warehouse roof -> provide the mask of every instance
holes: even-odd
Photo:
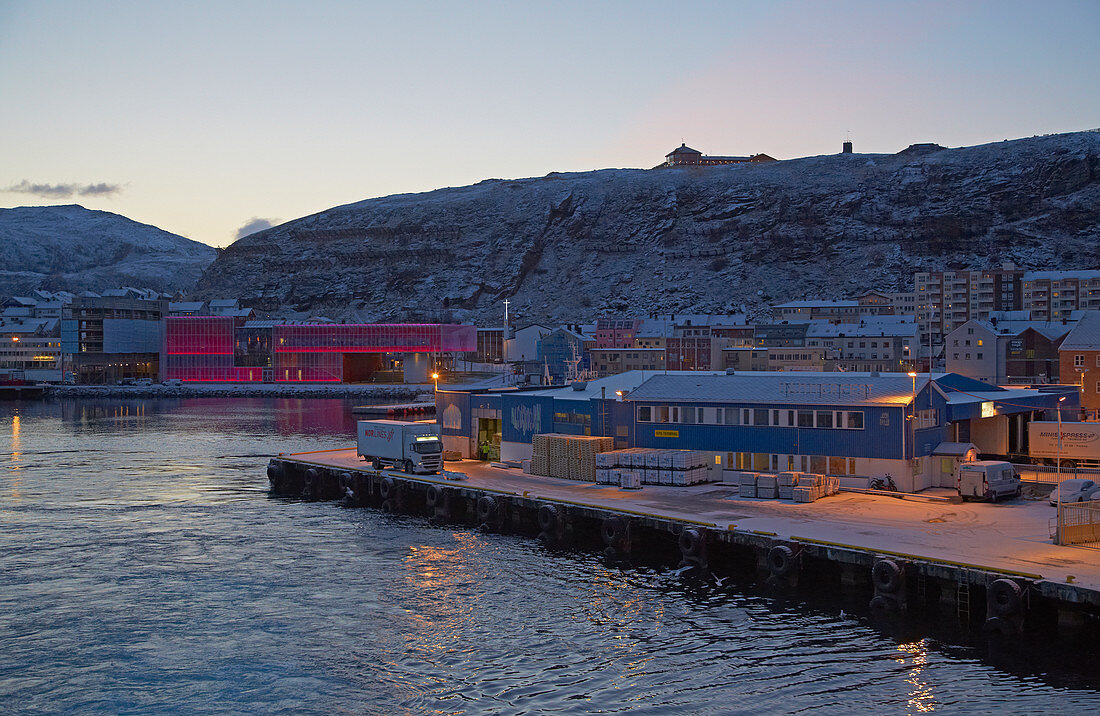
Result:
[[[694,373],[674,375],[656,374],[628,395],[630,400],[791,404],[833,404],[840,405],[885,404],[905,405],[912,401],[913,381],[906,373],[885,373],[881,374],[846,372],[739,372],[732,374],[704,374]],[[942,378],[947,374],[932,374],[933,381]]]
[[[585,382],[583,390],[577,390],[571,385],[539,391],[524,392],[523,395],[549,396],[561,400],[587,400],[604,397],[615,398],[617,392],[622,391],[629,394],[650,379],[659,375],[665,375],[665,371],[635,370]],[[724,375],[724,372],[684,371],[668,371],[667,377],[682,376],[689,377],[696,376],[700,377]]]

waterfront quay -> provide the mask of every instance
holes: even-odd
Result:
[[[553,546],[603,549],[609,556],[659,562],[721,574],[757,575],[776,589],[831,590],[867,599],[872,608],[888,612],[931,611],[974,627],[1005,634],[1048,628],[1065,633],[1100,632],[1100,561],[1094,548],[1052,545],[1049,530],[1054,511],[1044,498],[988,504],[894,497],[848,491],[807,504],[740,498],[736,487],[715,483],[693,487],[651,486],[636,490],[531,475],[471,460],[449,463],[445,475],[414,475],[392,470],[374,470],[351,449],[277,455],[267,467],[273,495],[318,500],[344,500],[347,505],[378,507],[389,512],[427,516],[440,522],[472,524],[487,530],[531,536]]]

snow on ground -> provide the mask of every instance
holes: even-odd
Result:
[[[1016,500],[994,503],[951,503],[914,501],[874,495],[845,492],[807,504],[737,497],[736,489],[712,484],[693,487],[647,486],[637,491],[624,491],[614,487],[527,475],[517,470],[498,469],[474,460],[448,464],[448,470],[466,473],[470,480],[464,484],[553,499],[569,500],[614,509],[627,509],[671,517],[712,523],[719,528],[773,532],[782,538],[808,538],[867,549],[895,552],[924,558],[1040,575],[1047,580],[1065,583],[1070,575],[1077,586],[1100,591],[1100,561],[1094,548],[1087,546],[1059,546],[1052,544],[1048,526],[1056,511],[1044,500]],[[354,449],[317,457],[350,467],[362,467]]]

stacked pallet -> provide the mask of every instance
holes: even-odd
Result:
[[[736,473],[734,478],[738,485],[738,493],[740,497],[771,499],[787,499],[802,503],[810,502],[839,493],[839,477],[789,471],[774,475],[745,472]]]
[[[757,498],[757,493],[756,483],[758,475],[754,472],[741,472],[738,478],[739,494],[744,497]]]
[[[802,473],[791,471],[782,472],[777,475],[777,489],[779,499],[793,499],[793,488],[799,485],[799,480]]]
[[[616,470],[627,470],[638,473],[642,484],[677,486],[689,486],[708,482],[710,478],[708,468],[709,454],[701,451],[662,449],[632,448],[601,453],[596,456],[595,468],[596,482],[604,484],[618,484],[614,474]]]
[[[583,436],[551,433],[533,436],[530,474],[582,481],[593,481],[596,476],[596,459],[598,454],[613,447],[613,438],[596,436]]]
[[[793,496],[795,502],[810,502],[839,493],[839,477],[819,475],[804,474]]]
[[[757,497],[764,499],[776,499],[778,496],[778,483],[776,475],[762,474],[758,474],[756,484]]]

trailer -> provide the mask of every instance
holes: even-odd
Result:
[[[1028,424],[1029,457],[1036,463],[1047,462],[1054,465],[1060,462],[1063,467],[1088,466],[1100,464],[1100,422],[1033,421]]]
[[[365,420],[357,422],[357,450],[360,458],[371,462],[374,468],[395,467],[408,473],[425,474],[436,474],[442,469],[442,441],[437,423],[388,420]]]

